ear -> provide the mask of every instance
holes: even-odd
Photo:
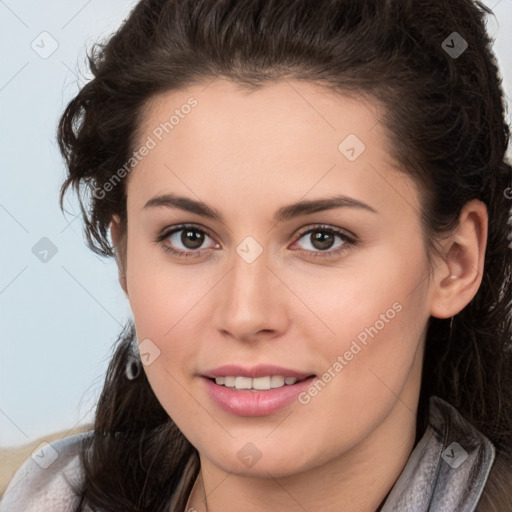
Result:
[[[488,218],[487,209],[484,203],[475,199],[465,205],[460,214],[458,226],[452,235],[441,243],[443,255],[434,271],[435,281],[430,314],[438,318],[450,318],[458,313],[474,298],[481,284],[483,273],[488,230]]]
[[[121,223],[119,215],[113,215],[110,225],[111,238],[115,249],[115,256],[119,271],[118,280],[127,297],[128,293],[126,275],[126,235],[122,236]]]

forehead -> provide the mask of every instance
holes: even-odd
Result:
[[[382,188],[384,175],[394,174],[404,181],[404,175],[398,171],[387,150],[389,143],[386,131],[380,122],[383,112],[381,105],[364,98],[347,97],[322,86],[306,82],[285,80],[266,84],[260,89],[250,92],[227,80],[217,79],[211,82],[161,94],[149,100],[143,113],[137,148],[147,143],[151,146],[129,177],[133,184],[128,186],[128,200],[139,202],[153,195],[176,189],[200,197],[225,187],[227,196],[233,191],[240,197],[257,194],[263,201],[271,189],[276,196],[285,192],[296,200],[314,188],[318,193],[340,188],[345,193],[353,192],[358,180]]]
[[[194,123],[194,129],[205,127],[212,134],[219,131],[229,129],[243,137],[250,131],[262,140],[267,133],[271,139],[273,128],[287,127],[295,131],[302,129],[330,131],[338,137],[347,129],[363,132],[373,129],[384,113],[382,106],[375,100],[361,96],[348,97],[347,95],[335,92],[326,86],[298,80],[282,80],[263,84],[257,89],[249,89],[226,79],[218,78],[212,81],[187,87],[183,89],[161,93],[148,100],[142,113],[142,124],[146,131],[157,129],[160,124],[171,120],[173,133],[183,132],[182,125]],[[181,122],[189,117],[193,120],[186,123]],[[282,138],[287,133],[281,132]]]

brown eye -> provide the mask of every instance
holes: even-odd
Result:
[[[202,247],[206,239],[212,240],[210,236],[203,230],[193,225],[182,225],[174,227],[172,230],[168,230],[161,234],[155,241],[161,244],[166,252],[181,257],[194,257],[202,254]]]
[[[310,239],[312,246],[320,250],[326,250],[331,248],[335,241],[335,235],[325,232],[315,231],[310,234]]]
[[[346,249],[356,244],[355,240],[344,232],[336,228],[328,226],[317,226],[301,234],[299,239],[305,239],[308,243],[309,247],[306,247],[305,251],[312,253],[312,256],[317,257],[328,257],[337,255]],[[336,239],[341,241],[336,245]]]
[[[205,234],[200,232],[197,230],[192,230],[188,229],[186,230],[181,230],[180,242],[188,249],[194,250],[199,248],[204,242]]]

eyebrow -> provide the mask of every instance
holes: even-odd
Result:
[[[337,208],[359,208],[373,213],[378,214],[376,210],[367,204],[358,200],[342,195],[337,195],[332,197],[321,199],[300,201],[280,208],[274,213],[274,222],[280,222],[287,221],[300,216]],[[173,194],[163,194],[165,195],[156,196],[147,201],[143,209],[163,207],[176,208],[224,223],[223,215],[216,209],[211,207],[204,202]]]

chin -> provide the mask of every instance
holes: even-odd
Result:
[[[286,448],[284,448],[279,451],[272,449],[272,455],[265,455],[266,449],[258,450],[249,442],[242,444],[242,448],[237,448],[234,458],[224,452],[215,454],[211,459],[213,463],[227,473],[231,473],[241,476],[264,478],[273,477],[285,477],[297,474],[317,466],[312,459],[309,464],[305,461],[297,459],[297,448],[293,447],[286,451],[289,457],[283,458]]]

